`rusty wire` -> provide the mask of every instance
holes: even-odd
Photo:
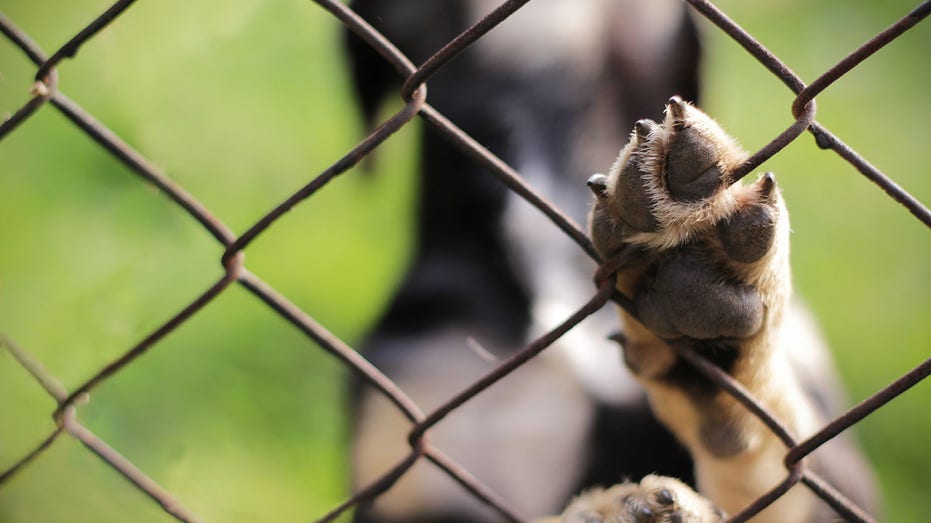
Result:
[[[63,434],[70,434],[179,521],[199,521],[198,517],[143,472],[77,421],[77,410],[91,390],[156,346],[163,337],[206,307],[236,281],[386,397],[410,421],[409,451],[392,469],[319,518],[328,522],[361,502],[373,499],[388,489],[422,458],[432,463],[508,521],[527,521],[492,490],[428,441],[431,428],[483,390],[533,358],[579,322],[612,300],[636,318],[631,301],[613,288],[614,260],[607,260],[598,271],[594,296],[564,321],[428,414],[366,359],[245,267],[243,250],[282,215],[323,188],[330,180],[349,170],[417,115],[473,160],[542,212],[593,259],[600,262],[588,237],[581,228],[527,184],[511,167],[488,151],[428,103],[427,89],[431,75],[530,0],[508,0],[418,67],[346,5],[334,0],[314,0],[393,65],[405,82],[400,94],[406,104],[349,152],[237,236],[198,201],[114,133],[58,90],[57,65],[65,58],[74,58],[79,48],[133,5],[133,0],[119,0],[49,57],[29,37],[0,13],[0,32],[38,66],[30,100],[0,125],[0,141],[48,102],[142,179],[157,186],[210,233],[224,248],[221,275],[208,289],[155,330],[70,393],[26,351],[2,335],[0,345],[56,400],[55,428],[41,443],[0,474],[0,487],[35,460]],[[808,130],[822,148],[834,151],[927,226],[931,228],[931,211],[816,121],[815,97],[868,57],[931,14],[931,1],[927,1],[852,52],[807,86],[791,69],[708,0],[687,0],[694,10],[736,41],[796,95],[789,111],[793,123],[753,154],[733,175],[733,181],[742,178]],[[680,356],[750,410],[786,445],[786,477],[782,483],[728,520],[744,521],[765,508],[798,483],[802,483],[851,521],[870,522],[875,520],[806,466],[804,457],[931,374],[931,358],[925,361],[826,425],[817,433],[801,443],[733,378],[682,344],[671,344]]]

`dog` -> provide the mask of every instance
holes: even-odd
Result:
[[[696,25],[682,2],[659,0],[538,0],[527,4],[428,80],[428,102],[514,168],[539,191],[580,223],[589,218],[593,242],[605,261],[623,251],[637,254],[617,271],[617,288],[636,302],[639,320],[622,313],[623,356],[608,335],[619,328],[617,315],[606,308],[559,339],[552,347],[448,416],[429,432],[432,441],[521,512],[535,517],[561,513],[563,521],[720,521],[725,512],[736,512],[785,477],[780,444],[729,398],[678,360],[666,341],[681,340],[732,374],[803,437],[839,408],[842,401],[832,368],[811,321],[790,299],[787,214],[772,176],[747,185],[729,183],[728,175],[746,157],[733,140],[690,102],[699,100],[700,41]],[[534,209],[426,127],[422,132],[416,242],[412,263],[391,304],[364,344],[363,354],[428,411],[494,368],[496,362],[562,321],[593,294],[594,263]],[[499,4],[489,0],[356,0],[350,5],[416,62],[421,62]],[[494,522],[498,516],[430,463],[418,463],[381,497],[356,509],[357,522]],[[356,384],[352,387],[354,485],[369,484],[406,454],[408,422],[379,395]],[[384,98],[400,83],[390,66],[351,34],[346,38],[353,82],[365,122],[374,123]],[[873,505],[869,471],[856,448],[847,440],[836,440],[810,458],[824,475],[868,509]],[[759,521],[829,521],[834,514],[802,487],[798,487],[760,515]],[[691,311],[697,304],[713,311],[704,315]],[[589,176],[614,163],[607,175]]]

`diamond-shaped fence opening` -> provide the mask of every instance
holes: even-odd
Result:
[[[156,502],[164,513],[184,522],[200,520],[182,494],[168,492],[147,470],[198,498],[264,494],[270,476],[301,484],[301,473],[267,462],[244,427],[275,431],[273,424],[288,419],[306,439],[282,443],[279,461],[340,439],[339,405],[330,398],[343,368],[382,393],[410,423],[410,452],[380,479],[332,505],[346,478],[315,479],[334,486],[313,503],[331,508],[320,515],[295,506],[292,517],[333,519],[357,504],[380,495],[417,462],[430,461],[507,520],[524,521],[501,497],[428,441],[429,429],[490,385],[501,380],[611,300],[625,307],[606,266],[588,301],[572,315],[435,410],[427,412],[333,331],[352,334],[376,314],[402,262],[372,259],[379,248],[393,249],[401,261],[408,217],[402,213],[384,235],[384,212],[411,204],[404,191],[411,177],[346,174],[377,149],[381,165],[396,156],[409,172],[413,166],[392,148],[411,146],[404,130],[413,122],[432,127],[510,189],[535,206],[592,258],[597,257],[585,233],[505,164],[430,105],[429,80],[439,68],[528,2],[508,0],[418,67],[342,2],[317,0],[317,6],[294,3],[282,12],[243,2],[211,17],[222,6],[136,4],[123,0],[74,33],[75,7],[55,6],[50,14],[10,7],[28,26],[56,13],[55,23],[42,24],[42,43],[74,34],[51,54],[22,29],[16,14],[0,16],[4,60],[33,63],[30,98],[0,125],[0,166],[12,151],[29,160],[2,168],[5,207],[4,250],[35,265],[42,280],[0,274],[0,292],[24,299],[3,306],[2,377],[19,407],[1,412],[0,516],[30,513],[16,502],[18,477],[42,473],[43,463],[61,459],[54,450],[71,437],[118,474],[103,480],[98,468],[86,488],[112,489],[117,482]],[[879,225],[885,213],[911,213],[916,231],[860,230],[851,235],[857,249],[886,249],[898,238],[904,244],[887,258],[917,258],[915,292],[926,297],[928,209],[819,121],[814,99],[824,95],[829,115],[841,122],[868,118],[879,142],[896,144],[895,156],[921,155],[926,139],[903,133],[927,132],[925,121],[902,127],[877,94],[877,107],[831,107],[830,93],[877,52],[904,35],[922,39],[907,72],[927,79],[927,33],[909,34],[931,11],[926,1],[885,27],[877,21],[870,38],[804,81],[782,60],[710,2],[688,0],[696,16],[706,21],[705,36],[733,55],[736,49],[791,92],[787,106],[767,92],[744,95],[756,105],[781,108],[787,117],[782,128],[772,128],[739,173],[746,175],[809,133],[823,153],[845,163],[845,178],[817,182],[833,190],[815,195],[829,219],[873,224],[872,211],[848,206],[844,195],[865,177],[884,192],[871,188]],[[745,521],[800,481],[851,521],[875,520],[800,461],[822,444],[906,392],[931,372],[919,328],[886,316],[881,297],[866,295],[859,306],[863,322],[887,323],[909,332],[919,349],[917,366],[880,379],[861,402],[805,441],[797,441],[728,375],[688,349],[677,349],[683,357],[760,417],[788,445],[786,481],[730,520]],[[331,45],[343,25],[380,53],[405,80],[400,99],[376,130],[351,147],[345,143],[359,129],[348,101],[319,102],[330,90],[346,88],[336,53],[305,63],[302,53],[314,45]],[[204,433],[221,457],[224,450],[258,463],[242,492],[216,492],[203,485],[192,486],[190,470],[162,468],[158,460],[189,449],[182,440]],[[297,33],[305,22],[317,31],[284,44],[236,37],[285,23]],[[820,28],[857,21],[836,4],[794,13]],[[46,498],[67,507],[83,492],[80,477],[46,482]],[[334,240],[350,231],[368,231],[374,246],[336,249]],[[287,133],[261,140],[275,125],[298,129],[309,119],[325,122],[307,137]],[[353,321],[307,313],[332,305],[357,312]],[[196,457],[186,462],[211,469],[200,478],[237,473]],[[283,278],[290,259],[314,262],[306,274]],[[244,416],[238,432],[210,421],[234,414]],[[112,277],[101,282],[81,277],[103,262]],[[272,69],[302,75],[295,84],[262,75]],[[86,222],[71,222],[79,205],[99,206]],[[215,82],[215,76],[229,78],[231,66],[249,88]],[[163,151],[184,150],[183,159],[143,155],[139,150]],[[295,165],[316,167],[316,175],[296,183]],[[74,99],[65,95],[71,73],[81,76]],[[26,90],[21,77],[5,73],[4,84]],[[893,349],[878,342],[872,357],[883,359]],[[142,115],[143,130],[128,124],[126,113]],[[211,117],[224,118],[228,129],[204,126]],[[54,355],[55,367],[47,370],[36,355]],[[77,332],[54,333],[57,324],[79,325]],[[119,408],[99,411],[87,400],[104,401]],[[320,350],[333,356],[322,364],[307,353]],[[54,425],[46,429],[35,413],[52,414]],[[36,383],[31,393],[16,392],[29,378]],[[194,413],[162,412],[185,403]],[[43,227],[16,225],[15,218],[44,223]],[[21,237],[19,230],[48,232],[42,237]],[[264,103],[278,98],[289,101],[270,110]],[[311,217],[326,226],[303,231]],[[323,419],[306,414],[325,403]],[[798,230],[813,216],[794,216]],[[106,39],[118,39],[120,45],[93,47]],[[921,430],[904,421],[895,431]],[[108,490],[105,502],[122,506]],[[133,214],[143,206],[150,221]],[[811,47],[834,41],[812,38]],[[139,451],[150,444],[167,450]],[[283,372],[305,365],[306,373]],[[925,103],[918,89],[913,104]],[[902,207],[889,206],[882,192]],[[138,25],[148,15],[157,23]],[[85,408],[90,422],[78,420]],[[105,395],[105,382],[117,393]]]

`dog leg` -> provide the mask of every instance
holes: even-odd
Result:
[[[592,238],[603,259],[610,261],[622,252],[633,253],[617,272],[617,289],[633,299],[638,319],[621,312],[625,329],[624,360],[647,390],[654,411],[688,449],[694,458],[699,490],[728,512],[736,512],[779,483],[787,473],[781,461],[786,449],[773,433],[732,398],[678,358],[667,342],[684,343],[732,375],[796,434],[806,434],[815,428],[815,414],[779,348],[782,319],[791,293],[788,254],[788,215],[772,174],[766,174],[750,184],[735,183],[730,174],[746,160],[746,153],[708,116],[675,96],[667,103],[665,119],[660,123],[642,119],[608,175],[595,175],[587,182],[596,196],[590,223]],[[794,488],[755,521],[812,521],[814,497],[801,488]]]

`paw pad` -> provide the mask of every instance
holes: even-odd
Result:
[[[641,321],[660,337],[670,339],[684,336],[692,339],[741,338],[751,336],[759,330],[763,323],[764,308],[760,295],[750,286],[738,283],[729,282],[727,274],[713,264],[708,263],[700,250],[686,247],[673,252],[659,261],[649,276],[643,280],[635,299]]]
[[[773,243],[777,221],[777,213],[774,206],[775,186],[774,176],[768,172],[758,183],[760,203],[751,204],[739,209],[727,219],[719,223],[717,227],[722,246],[728,255],[735,260],[742,263],[750,263],[761,259],[770,249]]]

